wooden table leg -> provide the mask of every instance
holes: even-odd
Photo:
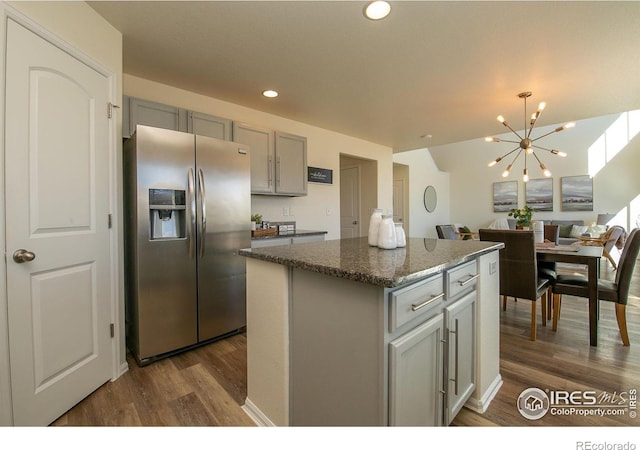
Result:
[[[589,299],[589,318],[590,340],[590,346],[597,346],[598,336],[598,329],[599,308],[598,291],[599,259],[595,259],[588,262],[588,268]]]

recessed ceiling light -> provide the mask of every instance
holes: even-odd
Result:
[[[371,1],[366,7],[364,12],[366,17],[373,20],[377,20],[385,18],[390,12],[391,8],[390,4],[385,1]]]
[[[268,98],[274,98],[278,96],[279,95],[277,91],[273,90],[264,90],[262,93],[262,95]]]

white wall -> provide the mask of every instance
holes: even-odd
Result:
[[[637,175],[637,169],[640,165],[640,137],[633,138],[593,179],[594,211],[582,212],[565,212],[561,210],[560,177],[589,174],[588,152],[590,148],[620,115],[615,114],[578,121],[575,128],[562,131],[543,138],[537,143],[541,146],[561,150],[569,155],[565,158],[557,157],[543,151],[538,153],[542,161],[552,172],[554,199],[553,212],[535,212],[534,219],[583,219],[588,226],[595,221],[598,213],[621,213],[614,223],[622,225],[628,230],[636,226],[636,218],[639,212],[640,179]],[[522,154],[514,165],[510,177],[504,180],[500,175],[514,157],[508,157],[492,168],[487,167],[488,163],[512,149],[517,144],[503,143],[486,143],[482,138],[431,148],[430,151],[440,170],[450,173],[450,220],[444,223],[464,223],[473,230],[488,226],[494,219],[507,217],[507,213],[494,213],[492,203],[493,183],[508,180],[518,180],[519,207],[523,207],[525,203],[525,187],[522,181],[523,159]],[[534,158],[528,157],[528,166],[531,179],[544,178]],[[555,129],[559,124],[534,130],[532,137],[538,136]],[[515,140],[512,133],[493,136]],[[493,128],[488,124],[488,136]]]
[[[27,18],[41,25],[48,31],[82,52],[115,74],[116,81],[114,101],[122,96],[122,35],[84,2],[11,2],[5,10],[4,5],[0,3],[0,10],[9,14]],[[8,328],[6,315],[7,303],[3,279],[0,284],[0,426],[12,424],[11,413],[8,348],[7,342]],[[126,367],[124,329],[123,326],[120,330],[120,343],[116,363]],[[123,294],[121,286],[117,306],[119,310],[114,312],[120,319],[120,323],[124,324]],[[117,155],[121,155],[121,120],[116,120],[117,127],[116,132]],[[122,281],[122,245],[119,244],[118,273]],[[4,220],[0,220],[0,234],[4,235]],[[117,207],[116,217],[121,217],[121,203]],[[4,197],[4,182],[1,186],[0,199]],[[12,192],[11,195],[26,195],[26,192]],[[1,33],[0,40],[4,49],[4,33]],[[121,223],[119,220],[118,233],[122,237]],[[7,273],[3,265],[0,272]],[[4,77],[4,66],[0,71]],[[121,186],[119,180],[116,185]],[[0,103],[4,104],[3,98]]]
[[[334,183],[330,185],[309,183],[307,197],[252,196],[252,212],[262,214],[264,220],[273,221],[295,220],[299,229],[323,230],[328,231],[326,239],[340,239],[340,196],[339,183],[340,153],[378,161],[378,188],[377,201],[381,208],[392,209],[392,152],[391,148],[262,112],[130,75],[124,73],[124,94],[131,96],[192,110],[307,137],[307,161],[309,166],[332,169]],[[291,216],[283,216],[284,207],[289,208]],[[327,207],[333,212],[327,216]]]
[[[426,237],[433,238],[437,237],[435,226],[439,224],[451,224],[451,210],[450,177],[449,173],[440,171],[427,148],[393,154],[393,162],[409,165],[409,229],[406,234],[411,237]],[[432,213],[427,212],[424,206],[423,198],[424,190],[429,185],[435,186],[437,197],[437,206]]]

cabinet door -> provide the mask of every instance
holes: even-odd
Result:
[[[276,173],[276,192],[281,194],[292,195],[307,195],[307,141],[305,137],[297,136],[280,132],[275,132]]]
[[[129,97],[129,129],[130,133],[134,132],[137,125],[144,125],[173,130],[187,132],[186,110],[171,106],[157,103],[132,97]]]
[[[218,117],[197,112],[191,111],[188,114],[188,132],[194,134],[211,137],[223,140],[231,140],[231,120]]]
[[[319,235],[302,236],[294,237],[292,239],[292,244],[303,243],[316,242],[320,242],[325,240],[325,234],[321,234]]]
[[[251,241],[251,248],[260,248],[291,244],[292,242],[291,238],[272,238],[268,239],[255,239]]]
[[[473,291],[451,305],[444,309],[448,336],[447,369],[447,389],[446,424],[450,423],[457,414],[474,391],[476,380],[475,368],[476,346],[476,306],[477,292]]]
[[[233,122],[233,141],[244,144],[249,146],[250,150],[251,168],[251,192],[255,194],[274,193],[274,170],[273,131],[241,123]]]
[[[389,345],[389,400],[390,404],[389,413],[389,426],[438,426],[442,424],[443,415],[442,406],[443,344],[444,321],[442,312],[436,316],[393,341]]]

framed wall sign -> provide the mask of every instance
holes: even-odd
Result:
[[[533,179],[525,183],[526,205],[535,211],[553,211],[553,182],[552,178],[544,178],[540,179]]]
[[[325,184],[332,184],[333,171],[332,169],[328,169],[312,167],[308,167],[308,182],[318,183]]]
[[[561,177],[562,211],[593,211],[593,179],[588,175],[579,176]]]
[[[493,182],[493,204],[494,212],[508,212],[512,209],[518,207],[518,186],[517,181],[508,181],[504,182]]]

